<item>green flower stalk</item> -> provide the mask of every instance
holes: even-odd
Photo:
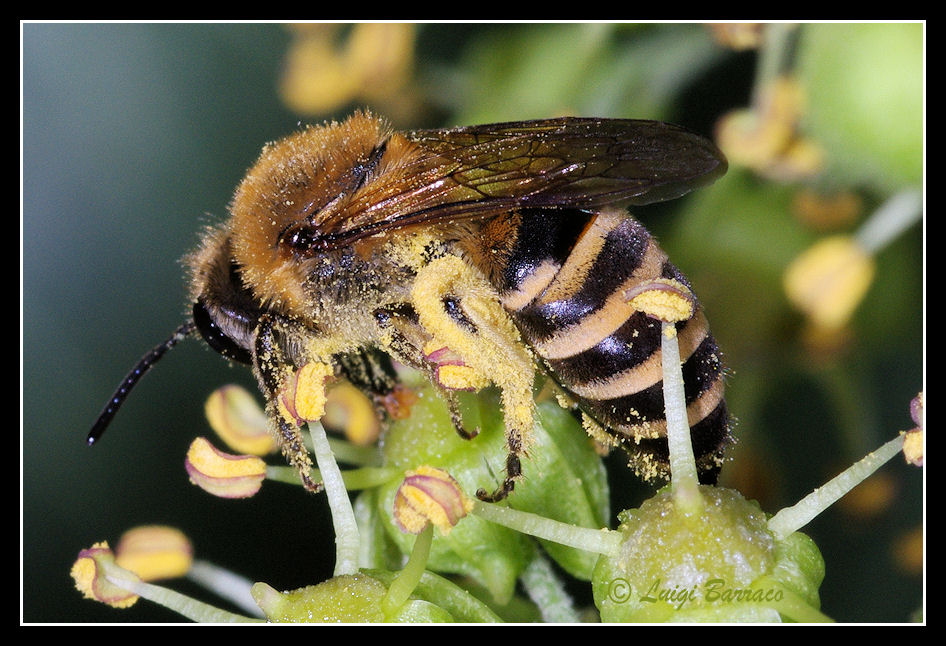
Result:
[[[894,195],[881,205],[858,230],[855,235],[857,241],[867,253],[876,254],[920,220],[923,214],[923,196],[921,191],[914,189],[900,192]]]
[[[341,471],[341,476],[346,489],[350,492],[374,488],[394,480],[401,474],[397,470],[380,467],[362,467]],[[266,470],[266,479],[284,484],[295,485],[299,482],[298,470],[292,467],[277,465],[267,465]],[[313,481],[322,481],[322,475],[320,469],[311,469],[310,474]]]
[[[149,583],[121,580],[120,584],[141,597],[174,611],[186,618],[199,623],[261,623],[262,619],[254,617],[247,617],[217,608],[211,605],[192,598],[170,589]]]
[[[672,484],[676,505],[688,513],[698,513],[702,507],[698,488],[699,483],[691,441],[685,401],[684,384],[682,373],[679,346],[676,337],[676,329],[672,322],[663,322],[662,327],[662,345],[663,384]]]
[[[403,570],[393,579],[382,602],[382,609],[386,615],[393,616],[399,608],[404,605],[418,584],[427,564],[433,535],[433,525],[429,525],[417,535],[411,555]]]
[[[349,496],[339,468],[329,445],[324,428],[317,422],[309,422],[309,428],[317,463],[319,467],[331,510],[336,537],[336,553],[335,576],[354,574],[358,569],[358,559],[360,540],[359,532]]]
[[[203,588],[230,602],[252,617],[263,617],[261,610],[252,596],[251,591],[253,581],[210,562],[205,560],[195,560],[186,577]]]
[[[807,524],[828,507],[868,477],[893,457],[902,451],[904,440],[902,436],[898,436],[850,467],[827,483],[813,492],[791,507],[783,509],[773,516],[768,523],[769,528],[778,539],[783,539]]]
[[[579,527],[532,513],[478,500],[474,505],[472,513],[478,517],[527,535],[596,554],[613,554],[620,544],[620,538],[617,533],[607,529],[595,529]]]

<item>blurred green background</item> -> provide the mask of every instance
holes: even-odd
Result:
[[[330,577],[333,541],[327,505],[289,487],[272,483],[249,501],[215,500],[187,482],[182,459],[194,435],[210,433],[202,413],[205,396],[229,380],[254,388],[247,370],[232,368],[197,341],[187,340],[141,383],[99,446],[88,450],[84,436],[118,381],[143,353],[167,337],[188,313],[180,258],[196,244],[202,225],[223,219],[231,193],[264,144],[307,123],[340,117],[365,104],[403,129],[568,115],[664,119],[712,136],[720,117],[753,101],[761,56],[721,45],[705,25],[425,24],[384,40],[345,26],[310,34],[308,56],[322,67],[309,71],[322,112],[305,114],[279,88],[299,33],[277,24],[22,24],[22,45],[22,621],[29,622],[179,621],[179,617],[145,602],[123,612],[84,600],[72,587],[69,569],[79,550],[144,522],[176,525],[192,536],[198,556],[284,590]],[[924,385],[924,227],[917,223],[877,254],[877,278],[845,330],[813,348],[805,319],[789,306],[779,281],[787,264],[822,234],[792,216],[793,198],[803,186],[853,190],[869,212],[897,190],[923,187],[924,24],[802,26],[792,32],[793,62],[809,97],[802,129],[825,149],[825,169],[814,178],[777,181],[734,163],[725,179],[691,197],[637,212],[695,286],[730,368],[728,396],[740,441],[722,478],[772,512],[795,501],[898,431],[912,427],[907,404]],[[923,473],[896,460],[876,475],[867,494],[834,507],[807,527],[828,563],[821,601],[824,612],[840,621],[903,622],[922,606]],[[629,504],[647,493],[613,460],[616,505]]]

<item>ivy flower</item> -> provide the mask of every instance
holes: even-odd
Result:
[[[817,326],[829,329],[838,329],[846,323],[865,295],[873,280],[876,270],[874,259],[850,236],[839,235],[825,238],[815,244],[794,260],[785,272],[784,285],[787,296],[792,303],[808,315]]]

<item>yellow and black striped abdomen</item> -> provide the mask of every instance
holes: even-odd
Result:
[[[644,477],[668,476],[661,361],[661,324],[630,307],[624,294],[639,284],[657,278],[673,278],[689,286],[685,277],[673,266],[645,228],[621,209],[608,209],[597,213],[578,210],[526,210],[516,214],[515,234],[503,241],[502,271],[493,276],[508,312],[549,373],[575,399],[582,411],[623,445],[631,457],[631,466]],[[702,481],[715,481],[724,449],[729,439],[729,420],[723,395],[723,370],[718,351],[701,308],[690,320],[677,324],[691,433]]]

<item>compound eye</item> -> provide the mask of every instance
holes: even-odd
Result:
[[[240,363],[251,364],[252,357],[249,351],[239,345],[231,338],[225,334],[213,319],[205,305],[199,299],[193,306],[193,318],[197,328],[204,339],[211,348],[225,357]]]

